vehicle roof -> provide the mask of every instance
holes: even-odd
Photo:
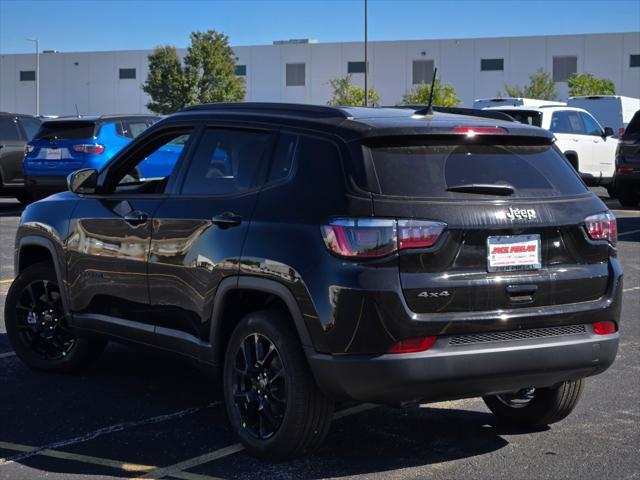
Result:
[[[152,114],[106,114],[104,115],[70,116],[65,116],[44,120],[44,123],[52,123],[74,121],[80,121],[94,122],[111,120],[115,119],[136,118],[161,118],[156,115]]]
[[[190,118],[217,118],[309,128],[335,134],[348,141],[366,137],[437,134],[452,134],[452,128],[456,126],[497,126],[505,129],[505,134],[509,134],[553,138],[550,133],[540,128],[504,120],[438,112],[426,115],[420,111],[423,109],[387,107],[322,106],[316,105],[277,103],[219,103],[217,104],[205,104],[189,107],[163,120],[159,124]]]

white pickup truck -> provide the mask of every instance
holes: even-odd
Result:
[[[606,187],[611,196],[615,196],[613,185],[613,179],[615,168],[615,158],[618,139],[613,137],[613,131],[610,127],[603,128],[592,115],[583,109],[554,105],[534,107],[491,107],[486,109],[499,111],[509,115],[521,122],[547,129],[554,133],[557,140],[556,144],[572,164],[580,173],[585,183],[591,186],[600,185]]]

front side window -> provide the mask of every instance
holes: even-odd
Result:
[[[552,117],[550,130],[555,133],[586,135],[586,131],[582,120],[579,113],[575,111],[558,111],[553,113]]]
[[[590,115],[586,113],[580,113],[585,127],[586,134],[593,136],[602,136],[603,134],[602,129],[596,120]]]
[[[270,137],[269,133],[245,130],[216,129],[210,128],[205,131],[192,158],[182,189],[182,194],[205,195],[226,195],[244,192],[256,186],[259,167],[263,159]]]

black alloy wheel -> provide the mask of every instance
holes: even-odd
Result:
[[[236,352],[233,376],[233,394],[235,407],[243,422],[243,426],[250,435],[257,439],[264,440],[271,438],[279,429],[283,421],[286,410],[287,387],[284,372],[284,366],[278,350],[272,341],[263,334],[254,333],[244,338]]]

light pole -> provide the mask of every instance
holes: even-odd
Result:
[[[365,66],[364,77],[364,106],[368,106],[368,43],[368,0],[364,0],[364,62]]]
[[[27,41],[35,42],[36,52],[36,62],[35,79],[36,85],[35,83],[36,95],[36,116],[40,116],[40,105],[39,82],[39,38],[28,38]]]

